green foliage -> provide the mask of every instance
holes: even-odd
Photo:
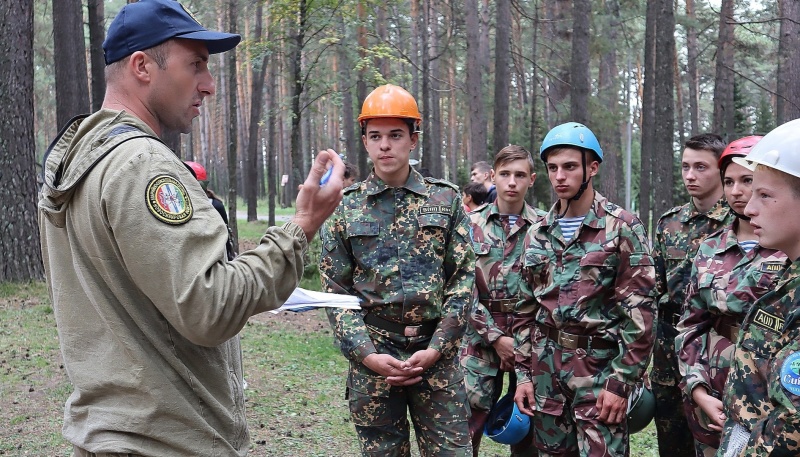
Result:
[[[772,108],[772,107],[767,96],[763,93],[758,97],[759,101],[755,117],[754,133],[764,135],[776,127],[776,123]]]

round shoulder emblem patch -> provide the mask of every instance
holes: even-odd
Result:
[[[152,179],[148,184],[146,190],[146,200],[147,206],[151,213],[159,220],[165,223],[175,225],[182,224],[190,220],[193,214],[193,208],[187,192],[185,188],[178,180],[171,176],[167,175],[161,175]]]
[[[782,386],[791,393],[795,395],[800,395],[800,352],[795,352],[788,356],[785,360],[782,366],[780,376],[780,381]]]

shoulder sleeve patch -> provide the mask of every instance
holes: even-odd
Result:
[[[193,214],[193,207],[185,187],[176,179],[169,175],[159,175],[152,179],[147,185],[145,198],[148,209],[155,218],[162,222],[172,225],[179,225],[188,222],[191,218]]]
[[[782,386],[791,393],[795,395],[800,395],[800,352],[795,352],[788,356],[781,367],[780,380]]]

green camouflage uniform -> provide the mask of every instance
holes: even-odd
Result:
[[[756,246],[748,254],[739,246],[735,231],[735,224],[707,237],[700,246],[693,262],[686,300],[687,307],[677,328],[679,333],[675,340],[679,370],[682,377],[680,385],[684,395],[684,411],[687,417],[690,429],[695,439],[695,448],[698,456],[712,457],[719,446],[721,433],[708,429],[709,418],[692,399],[691,393],[695,387],[704,386],[714,396],[721,399],[733,354],[734,344],[740,323],[751,306],[757,299],[773,288],[784,268],[786,257],[782,252]]]
[[[724,411],[727,417],[721,445],[717,453],[719,457],[735,453],[733,430],[742,426],[746,443],[737,456],[742,457],[783,457],[800,455],[800,295],[800,263],[792,262],[772,290],[760,298],[750,309],[742,324],[723,397]]]
[[[627,423],[607,425],[599,420],[595,403],[602,389],[624,398],[628,397],[634,385],[645,374],[654,342],[653,305],[655,272],[644,226],[636,217],[608,201],[596,191],[593,206],[569,243],[565,242],[555,216],[560,211],[558,202],[545,217],[533,225],[526,236],[524,246],[522,295],[513,324],[518,384],[534,382],[535,412],[531,425],[535,428],[535,441],[541,455],[622,456],[628,453]],[[575,335],[591,338],[584,347],[568,349],[569,337],[557,342],[544,334],[554,328]]]
[[[521,277],[521,258],[524,236],[531,224],[546,213],[525,205],[520,216],[512,227],[507,215],[500,215],[496,202],[481,207],[470,213],[472,242],[476,257],[475,286],[478,296],[473,303],[459,358],[465,375],[466,389],[472,413],[470,420],[470,431],[479,438],[489,412],[501,394],[503,374],[500,370],[500,359],[492,344],[502,336],[514,337],[511,331],[512,311],[518,299]],[[523,440],[520,444],[512,447],[512,455],[536,455],[531,440]],[[473,440],[473,448],[479,444]],[[491,311],[486,304],[496,309]]]
[[[659,454],[663,457],[689,457],[695,455],[692,436],[682,406],[682,395],[679,386],[680,379],[675,352],[675,337],[678,333],[675,328],[682,314],[685,301],[685,293],[691,271],[691,264],[702,241],[709,235],[732,223],[735,218],[723,197],[706,213],[699,213],[692,201],[667,211],[657,223],[653,252],[656,268],[656,275],[658,319],[656,327],[656,342],[653,353],[653,366],[650,377],[656,401],[656,411],[655,420],[658,438]]]
[[[474,285],[474,254],[469,242],[469,228],[458,189],[448,182],[423,177],[413,169],[405,185],[395,188],[389,187],[373,173],[365,180],[346,189],[343,200],[321,231],[323,249],[320,267],[323,286],[328,292],[355,295],[361,299],[362,310],[328,309],[328,316],[342,352],[350,362],[347,389],[351,412],[364,456],[410,456],[408,410],[410,412],[422,456],[471,456],[471,449],[467,423],[468,409],[462,374],[457,357],[465,327]],[[362,364],[363,359],[373,353],[389,354],[400,360],[406,360],[414,353],[428,348],[439,350],[441,358],[422,374],[423,380],[411,387],[394,387]],[[406,336],[364,323],[367,312],[386,321],[408,325],[434,325],[433,335]]]

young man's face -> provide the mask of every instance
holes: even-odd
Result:
[[[717,159],[712,152],[705,150],[698,150],[687,148],[683,151],[682,160],[682,176],[683,182],[690,196],[695,198],[702,199],[711,197],[719,194],[721,185],[719,170],[717,163]]]
[[[404,120],[397,118],[376,118],[367,121],[366,134],[362,136],[362,140],[373,164],[377,176],[391,186],[399,186],[405,183],[410,171],[409,166],[410,151],[416,148],[418,133],[410,134],[408,125]]]
[[[496,169],[492,171],[492,177],[496,187],[497,199],[510,204],[515,204],[524,200],[527,191],[533,185],[535,178],[535,173],[532,173],[529,162],[523,159],[519,159],[501,165]]]
[[[753,172],[743,166],[734,163],[730,163],[725,170],[723,181],[723,189],[726,200],[731,208],[738,214],[744,214],[744,210],[752,195],[752,190]]]
[[[576,195],[584,179],[582,160],[582,151],[572,148],[562,148],[548,153],[546,157],[546,164],[548,172],[548,177],[556,194],[559,199],[570,199]],[[587,180],[598,173],[599,167],[599,162],[590,159],[587,155],[586,176]]]
[[[185,133],[191,132],[192,120],[200,114],[200,107],[204,97],[215,94],[215,84],[208,67],[209,53],[204,42],[195,40],[173,39],[167,47],[166,69],[159,68],[156,62],[148,58],[147,65],[150,71],[150,89],[147,99],[148,108],[156,119],[162,130]]]
[[[794,260],[800,256],[800,236],[798,236],[798,228],[800,221],[800,198],[797,197],[786,176],[782,176],[782,172],[759,166],[753,174],[752,197],[746,207],[745,214],[751,218],[751,222],[759,239],[759,245],[766,247],[783,251]]]
[[[490,179],[490,172],[483,172],[476,168],[474,168],[471,172],[470,178],[471,182],[480,183],[478,184],[483,184]]]

